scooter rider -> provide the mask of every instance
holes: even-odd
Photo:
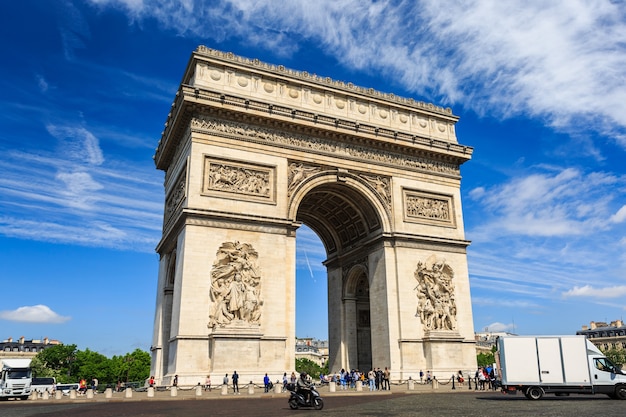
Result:
[[[298,379],[296,384],[297,386],[297,393],[302,395],[304,398],[306,403],[310,405],[311,390],[310,392],[311,383],[309,380],[306,372],[302,372],[299,379]]]

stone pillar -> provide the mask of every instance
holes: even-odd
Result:
[[[249,395],[253,395],[254,393],[254,385],[252,381],[251,380],[248,386],[248,393]]]
[[[202,387],[199,383],[195,388],[195,393],[196,397],[198,397],[202,396]]]
[[[277,381],[274,385],[274,393],[279,394],[282,392],[282,384],[281,384]]]
[[[112,398],[112,392],[113,392],[112,388],[108,387],[107,387],[104,392],[105,398],[109,399]]]
[[[57,390],[56,392],[55,390],[55,399],[59,400],[62,399],[63,395],[63,392],[61,390]]]
[[[227,384],[223,384],[221,388],[221,395],[228,395],[228,386]]]
[[[438,389],[439,387],[439,383],[437,379],[435,378],[437,377],[433,377],[432,382],[432,389],[435,390],[433,389]]]
[[[171,397],[175,397],[177,396],[177,392],[178,390],[176,386],[172,386],[170,390],[170,395]]]
[[[133,392],[132,393],[132,388],[129,387],[124,390],[124,397],[127,398],[132,398]]]
[[[48,400],[49,398],[49,393],[47,389],[42,393],[42,399],[44,400]]]
[[[147,397],[150,398],[154,397],[155,395],[155,391],[154,387],[148,387],[147,392]]]
[[[31,390],[30,399],[33,400],[37,400],[39,396],[37,395],[39,394],[38,391],[34,390],[32,392]]]
[[[330,383],[329,381],[329,392],[336,392],[336,383],[335,381],[331,381]]]
[[[77,398],[77,394],[75,389],[70,389],[70,391],[69,395],[70,399],[75,399]]]
[[[408,382],[408,390],[412,391],[413,390],[415,389],[415,381],[413,379],[409,379]]]
[[[362,392],[363,390],[363,385],[362,381],[358,380],[355,384],[357,393],[358,392]]]
[[[86,393],[87,400],[88,399],[93,399],[94,397],[94,393],[92,389],[88,389]]]

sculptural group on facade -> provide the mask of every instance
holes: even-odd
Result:
[[[423,263],[419,261],[414,275],[418,283],[415,289],[417,292],[418,303],[416,316],[420,317],[422,324],[426,330],[454,330],[456,327],[456,306],[454,292],[454,285],[452,281],[454,274],[452,268],[442,259],[438,259],[433,256]]]
[[[260,290],[261,278],[256,263],[258,255],[250,244],[235,242],[224,242],[217,252],[211,273],[211,281],[210,294],[212,305],[210,312],[208,325],[211,329],[217,326],[224,326],[236,322],[241,323],[258,324],[261,316],[261,307],[263,303],[260,297]]]

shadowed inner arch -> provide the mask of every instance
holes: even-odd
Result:
[[[364,239],[380,232],[381,222],[374,207],[360,192],[349,186],[335,183],[321,185],[308,192],[299,205],[297,215],[297,220],[307,225],[318,234],[324,245],[329,258],[334,254],[343,252],[355,246]]]

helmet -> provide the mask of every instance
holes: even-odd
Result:
[[[307,373],[305,372],[303,372],[300,374],[301,378],[305,378],[307,377]]]

